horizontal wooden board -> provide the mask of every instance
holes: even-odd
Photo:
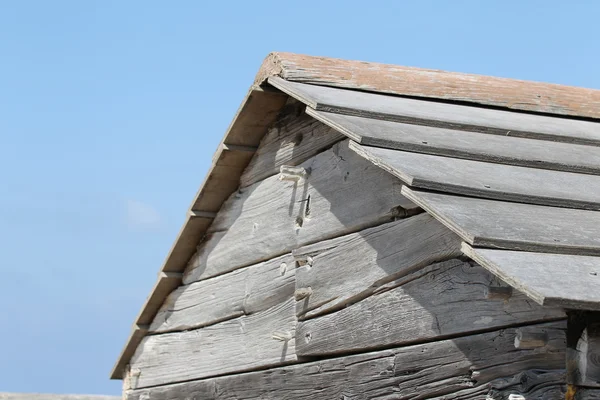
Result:
[[[486,198],[524,203],[594,210],[600,210],[600,176],[522,167],[484,162],[365,146],[352,143],[350,147],[360,155],[399,178],[411,187],[469,196]]]
[[[455,260],[451,260],[429,266],[399,279],[396,283],[397,287],[369,297],[342,310],[315,318],[299,322],[296,334],[296,351],[299,356],[317,356],[362,351],[368,349],[422,342],[452,335],[463,335],[520,324],[563,318],[566,314],[560,309],[544,308],[531,301],[524,295],[515,291],[507,301],[486,298],[490,287],[506,286],[481,266]]]
[[[187,330],[209,325],[226,320],[262,311],[293,298],[295,283],[295,263],[293,257],[289,254],[268,261],[213,278],[182,286],[170,294],[156,316],[150,327],[149,332],[157,333],[162,332]]]
[[[536,252],[588,255],[600,255],[600,212],[594,211],[560,208],[457,196],[414,190],[403,186],[402,193],[460,236],[469,244],[478,247],[487,247]]]
[[[230,320],[195,330],[146,336],[131,359],[129,383],[132,389],[178,382],[234,372],[246,371],[297,361],[293,337],[296,325],[295,300],[291,299],[262,312]],[[284,341],[273,338],[277,333],[291,336],[290,340]]]
[[[511,394],[524,394],[528,399],[543,398],[535,396],[536,390],[564,384],[565,335],[565,323],[542,324],[532,327],[547,335],[547,345],[534,349],[518,349],[513,346],[517,330],[512,328],[476,335],[412,346],[319,361],[242,374],[125,392],[126,400],[173,400],[178,399],[247,400],[260,398],[265,400],[336,399],[422,399],[455,394],[451,399],[485,399],[487,394],[495,394],[491,399],[504,400]]]
[[[304,104],[301,108],[296,104],[289,105],[285,112],[285,116],[280,118],[268,131],[251,161],[240,177],[240,186],[245,187],[278,173],[281,165],[298,165],[344,138],[343,134],[304,113]]]
[[[318,111],[307,108],[308,113],[324,123],[338,130],[355,141],[365,145],[459,158],[545,169],[600,175],[600,147],[500,135],[494,135],[443,128],[394,122]]]
[[[432,126],[501,135],[506,135],[582,144],[600,145],[600,125],[595,122],[577,120],[476,107],[405,98],[322,86],[304,84],[286,81],[278,77],[272,77],[267,81],[272,85],[316,110],[398,122]]]
[[[390,94],[465,102],[512,109],[581,117],[600,118],[600,94],[599,90],[545,83],[411,67],[371,62],[357,61],[282,52],[273,52],[267,57],[257,75],[255,82],[260,85],[270,76],[276,75],[291,81]]]
[[[341,308],[358,301],[386,288],[386,284],[392,281],[430,264],[460,256],[460,238],[428,214],[424,213],[409,218],[368,229],[343,237],[343,241],[336,241],[333,247],[324,241],[323,248],[327,250],[317,255],[313,254],[311,262],[297,269],[296,276],[296,289],[311,288],[311,295],[297,303],[297,315],[307,318]],[[304,253],[302,247],[295,254]]]
[[[467,244],[463,244],[463,253],[471,258],[512,286],[542,305],[571,309],[600,310],[600,257],[572,255],[539,253],[516,251],[473,248]]]
[[[400,194],[402,182],[351,151],[347,142],[342,142],[302,164],[307,176],[294,179],[293,175],[281,181],[279,176],[274,176],[240,190],[230,197],[219,212],[212,225],[205,241],[201,243],[196,254],[191,260],[184,276],[184,284],[227,272],[287,253],[292,249],[310,243],[342,235],[405,216],[417,207]]]

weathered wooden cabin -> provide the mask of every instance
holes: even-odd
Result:
[[[598,399],[600,394],[600,91],[547,84],[275,52],[266,59],[214,157],[212,167],[189,210],[188,217],[165,262],[111,376],[124,381],[124,395],[127,400],[204,399]]]

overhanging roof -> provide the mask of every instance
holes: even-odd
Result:
[[[336,116],[351,114],[352,108],[342,103],[339,107],[299,93],[316,89],[314,85],[345,89],[343,97],[382,96],[389,107],[382,110],[372,110],[368,116],[374,121],[387,118],[390,123],[401,122],[448,129],[471,135],[481,131],[498,135],[509,128],[516,138],[534,136],[534,142],[542,139],[555,146],[571,146],[570,157],[553,157],[547,150],[541,149],[538,155],[549,169],[568,171],[567,167],[589,173],[597,173],[600,167],[595,157],[599,157],[596,146],[600,141],[599,133],[591,122],[514,113],[520,122],[511,127],[492,115],[501,109],[567,116],[579,119],[600,118],[600,91],[549,84],[372,63],[309,56],[287,53],[272,53],[265,60],[258,73],[254,82],[217,150],[211,167],[188,211],[187,218],[162,266],[156,283],[134,323],[131,334],[111,374],[111,379],[121,379],[125,368],[166,296],[180,284],[182,272],[221,205],[238,188],[240,175],[249,162],[270,125],[274,123],[287,98],[286,94],[273,88],[272,84],[307,104],[309,113],[360,143],[381,144],[390,142],[389,137],[369,142],[351,123],[335,121]],[[451,119],[452,113],[438,121],[426,112],[429,107],[440,107],[439,103],[429,101],[420,114],[391,118],[395,106],[388,104],[392,98],[405,102],[436,99],[459,104],[491,107],[499,110],[488,110],[478,107],[466,107],[477,111],[470,119],[459,121]],[[459,155],[472,154],[483,155],[493,162],[514,159],[526,163],[533,161],[526,155],[507,154],[495,155],[491,152],[474,151],[467,145]],[[524,125],[542,125],[543,118],[551,118],[546,130],[523,128],[522,122],[533,121]],[[401,135],[393,133],[390,147],[407,146],[406,141],[395,140]],[[438,153],[453,151],[451,142],[436,147]],[[554,126],[559,121],[564,127],[565,121],[578,128],[575,135],[572,130]],[[413,149],[422,149],[426,141],[420,140]],[[401,97],[376,95],[361,92],[382,93]],[[359,111],[368,109],[367,104],[359,107]],[[343,98],[336,95],[333,99],[333,103]],[[531,149],[536,148],[535,143],[528,143]],[[482,120],[481,114],[492,116]],[[582,158],[577,151],[587,155]],[[513,140],[512,134],[507,139]]]

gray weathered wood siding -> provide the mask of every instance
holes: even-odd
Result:
[[[448,160],[427,154],[401,153],[362,146],[343,138],[341,134],[309,116],[299,102],[288,101],[277,125],[271,127],[240,179],[240,188],[223,204],[186,268],[182,284],[169,295],[155,317],[130,362],[124,392],[128,400],[196,398],[209,399],[364,399],[379,398],[506,399],[519,393],[528,399],[557,398],[565,396],[565,311],[558,307],[546,307],[535,302],[525,287],[514,288],[483,267],[465,257],[463,239],[472,244],[491,232],[471,215],[496,214],[485,206],[497,202],[510,211],[522,205],[456,196],[457,202],[444,201],[454,196],[413,190],[403,183],[423,189],[438,189],[460,195],[480,195],[488,189],[460,176],[460,171],[480,161]],[[591,210],[599,204],[592,193],[575,198],[553,183],[572,173],[558,169],[548,175],[554,179],[533,189],[539,205],[525,205],[521,214],[514,214],[514,232],[490,222],[493,240],[514,240],[528,228],[541,238],[547,234],[541,225],[527,224],[531,207],[555,210],[548,205],[560,205],[570,215],[592,215],[593,211],[568,209],[574,205]],[[596,139],[591,125],[583,123],[570,135],[564,135],[551,118],[537,128],[528,116],[505,122],[495,110],[478,116],[458,107],[456,116],[442,106],[443,118],[454,115],[450,125],[437,124],[439,130],[456,126],[468,130],[493,121],[492,132],[527,123],[520,136],[584,142]],[[292,92],[318,110],[332,106],[335,112],[349,111],[343,107],[367,107],[362,94],[344,100],[339,108],[326,91],[294,86]],[[441,117],[430,110],[423,113],[419,104],[386,100],[383,114],[374,108],[368,117],[401,114],[401,107],[408,107],[420,124]],[[527,196],[530,183],[506,181],[495,192]],[[595,239],[558,243],[544,238],[552,247],[597,247]],[[486,172],[497,181],[521,167],[501,165]],[[556,160],[547,161],[577,167],[575,159]],[[465,208],[473,203],[475,208],[458,214],[446,207]],[[585,226],[595,230],[593,217]],[[565,227],[555,220],[550,226]]]
[[[126,392],[126,400],[172,400],[186,398],[223,400],[228,399],[262,399],[269,400],[290,399],[349,399],[364,400],[376,398],[392,398],[396,399],[423,398],[482,399],[489,393],[491,399],[507,399],[509,394],[523,394],[528,399],[557,398],[544,396],[564,393],[565,323],[561,322],[534,326],[538,331],[546,334],[547,340],[544,345],[534,348],[515,348],[514,342],[519,328],[509,328],[487,333],[380,351],[330,359],[261,371]]]
[[[205,241],[200,244],[197,252],[190,261],[182,282],[187,284],[281,255],[294,248],[380,224],[405,215],[417,207],[401,195],[401,181],[354,153],[344,141],[301,164],[303,176],[273,176],[238,191],[227,200],[213,222]]]

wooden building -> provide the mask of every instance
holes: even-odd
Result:
[[[112,396],[90,395],[76,395],[70,394],[66,395],[62,394],[51,394],[29,393],[14,393],[0,392],[0,400],[120,400],[122,397]]]
[[[213,165],[190,208],[187,219],[164,264],[111,376],[124,381],[124,397],[129,400],[208,399],[600,399],[600,91],[539,83],[281,53],[268,55],[213,159]]]

